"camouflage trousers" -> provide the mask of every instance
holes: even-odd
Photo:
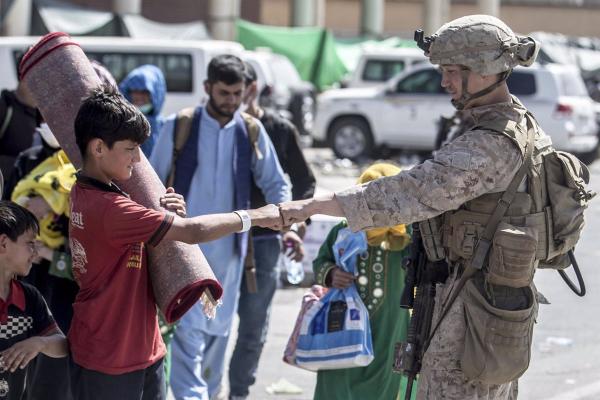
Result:
[[[516,381],[500,385],[490,385],[467,380],[460,367],[460,360],[464,345],[466,327],[463,301],[459,295],[437,330],[424,357],[418,385],[417,400],[517,400],[518,386]],[[458,281],[457,277],[451,275],[445,283],[437,286],[435,309],[433,319],[433,323],[437,322],[443,303],[447,298],[452,288]]]

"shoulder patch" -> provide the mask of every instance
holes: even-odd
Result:
[[[451,156],[451,163],[452,167],[463,170],[468,170],[470,169],[471,159],[471,154],[467,152],[454,152]]]

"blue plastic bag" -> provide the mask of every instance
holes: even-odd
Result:
[[[369,364],[374,358],[370,325],[368,317],[368,312],[359,295],[355,284],[345,289],[330,289],[327,294],[320,299],[318,303],[309,309],[303,319],[298,340],[295,359],[298,366],[312,371],[358,367],[363,367]],[[333,248],[337,265],[346,271],[356,275],[356,269],[357,257],[368,249],[365,232],[354,233],[346,228],[339,231]]]

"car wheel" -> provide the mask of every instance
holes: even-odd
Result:
[[[370,156],[373,150],[373,139],[369,125],[364,119],[356,117],[345,117],[337,120],[332,124],[329,130],[329,144],[335,154],[339,158],[347,158],[352,160],[356,160],[361,158]]]

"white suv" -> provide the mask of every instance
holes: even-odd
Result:
[[[393,78],[383,86],[372,88],[340,89],[324,92],[317,100],[317,112],[313,134],[315,140],[328,142],[338,157],[354,159],[371,155],[376,148],[383,146],[390,148],[420,151],[430,151],[434,149],[438,130],[437,123],[440,116],[450,117],[454,112],[450,99],[441,86],[441,76],[436,67],[429,65],[419,65]],[[554,64],[534,65],[528,68],[516,68],[508,79],[508,87],[536,117],[545,131],[551,137],[556,148],[572,152],[589,161],[595,159],[598,145],[598,126],[595,118],[593,101],[589,96],[576,67]]]

